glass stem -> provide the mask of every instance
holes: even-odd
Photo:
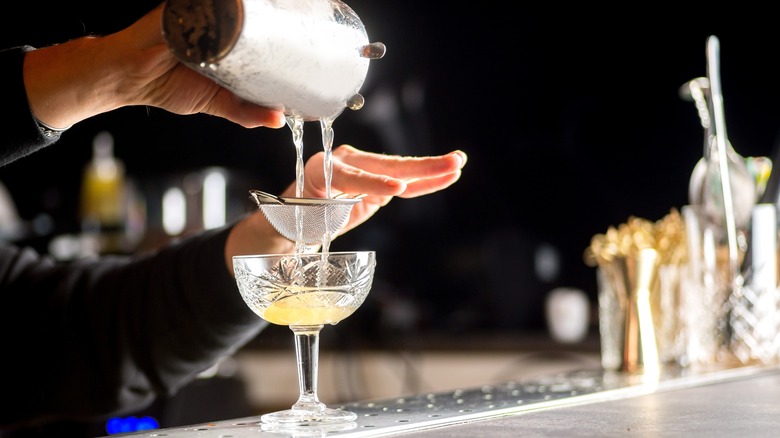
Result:
[[[323,410],[327,407],[318,400],[317,388],[318,372],[319,334],[324,325],[316,325],[314,326],[290,326],[295,336],[295,343],[299,388],[299,396],[298,400],[292,407],[292,409],[312,410]]]

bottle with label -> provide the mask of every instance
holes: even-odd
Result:
[[[114,156],[114,143],[113,136],[108,132],[103,131],[97,134],[93,141],[93,157],[84,170],[81,192],[80,213],[82,232],[85,237],[96,245],[94,251],[101,254],[123,252],[123,237],[127,215],[125,197],[125,169],[123,163]]]

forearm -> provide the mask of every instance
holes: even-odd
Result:
[[[136,288],[122,287],[133,300],[135,307],[125,316],[127,325],[134,328],[133,332],[146,334],[139,339],[148,343],[138,342],[134,354],[141,369],[150,371],[151,381],[156,389],[171,393],[187,382],[199,372],[214,364],[220,357],[230,354],[253,337],[264,324],[244,303],[234,280],[222,265],[221,251],[225,245],[227,230],[209,230],[165,248],[158,254],[118,274],[117,284],[144,278]]]
[[[226,239],[226,230],[215,230],[180,242],[153,255],[137,258],[105,258],[99,261],[82,260],[68,264],[59,264],[26,250],[0,245],[0,294],[8,307],[15,309],[16,316],[0,320],[4,344],[12,354],[2,370],[13,377],[6,390],[14,405],[0,414],[0,427],[48,419],[94,419],[107,415],[138,409],[158,395],[172,393],[220,358],[233,352],[256,334],[265,324],[243,303],[234,281],[225,270],[221,251]]]
[[[59,135],[46,136],[34,119],[30,111],[24,85],[22,70],[25,54],[33,47],[23,46],[0,51],[0,63],[3,67],[0,71],[0,93],[3,97],[3,102],[8,110],[5,114],[3,128],[0,132],[0,167],[30,154],[57,141]]]
[[[83,37],[68,42],[31,51],[26,54],[24,64],[24,81],[31,111],[36,118],[46,125],[55,128],[66,128],[95,115],[115,109],[124,104],[122,96],[116,87],[122,83],[121,79],[122,75],[115,62],[110,59],[114,54],[106,48],[105,37]]]
[[[29,52],[24,60],[23,78],[29,108],[39,122],[53,128],[66,128],[93,116],[126,106],[139,105],[155,106],[180,115],[203,113],[222,117],[246,127],[268,126],[278,128],[285,125],[283,112],[265,108],[239,98],[212,80],[179,62],[172,53],[162,34],[161,18],[163,8],[161,4],[126,29],[104,36],[87,36]]]

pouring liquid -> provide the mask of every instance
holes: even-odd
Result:
[[[364,26],[357,14],[341,0],[226,0],[220,3],[209,0],[166,0],[163,16],[163,33],[170,49],[184,64],[211,78],[240,97],[259,105],[284,111],[288,125],[291,129],[296,152],[296,195],[301,198],[304,190],[303,135],[303,122],[320,121],[325,156],[324,163],[326,198],[331,198],[333,122],[344,109],[358,110],[364,106],[364,97],[358,93],[366,77],[370,61],[384,57],[386,48],[382,42],[370,43]],[[296,252],[304,251],[302,207],[295,206]],[[329,248],[331,235],[323,236],[322,248],[325,253]]]
[[[286,121],[292,132],[292,137],[296,152],[296,197],[303,197],[305,178],[305,165],[303,153],[304,145],[303,137],[304,129],[304,119],[299,116],[287,116]],[[333,115],[320,118],[321,135],[324,154],[323,170],[326,188],[325,198],[331,199],[332,172],[333,166],[332,150],[334,137],[333,123],[341,111]],[[302,207],[296,206],[295,216],[297,237],[295,247],[296,254],[304,253],[306,246],[304,236]],[[322,254],[328,253],[332,236],[326,232],[322,235]],[[324,213],[324,221],[329,221],[327,208]]]

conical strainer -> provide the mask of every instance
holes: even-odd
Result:
[[[361,198],[283,198],[258,190],[250,190],[250,195],[274,229],[286,238],[299,244],[313,245],[322,243],[325,236],[331,237],[347,223],[353,206],[362,200]]]

